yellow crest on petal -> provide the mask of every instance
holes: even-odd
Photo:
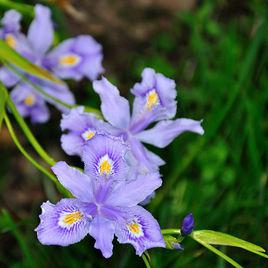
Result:
[[[35,104],[36,100],[36,98],[33,94],[29,94],[24,100],[24,104],[27,106],[33,106]]]
[[[70,55],[65,55],[60,57],[59,61],[60,65],[64,66],[65,67],[70,67],[74,66],[80,62],[80,57],[76,55],[72,54],[68,54]]]
[[[147,94],[146,101],[146,108],[151,111],[153,108],[154,107],[157,105],[158,105],[159,101],[159,97],[156,91],[157,90],[152,90]]]
[[[7,34],[5,37],[5,41],[10,47],[15,48],[16,46],[16,42],[17,44],[15,37],[11,34]]]
[[[66,214],[63,218],[62,220],[64,224],[69,225],[70,225],[82,219],[82,215],[80,211],[76,211],[69,214]]]

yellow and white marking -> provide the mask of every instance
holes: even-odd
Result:
[[[100,175],[104,175],[108,176],[112,174],[113,172],[113,161],[108,155],[107,153],[106,155],[100,158],[98,165],[98,171]]]
[[[86,141],[87,141],[93,138],[95,135],[96,134],[94,130],[93,132],[91,129],[86,130],[84,133],[83,131],[82,138]]]
[[[62,227],[66,228],[70,227],[69,228],[74,224],[81,220],[83,217],[82,213],[78,210],[70,213],[65,213],[62,215],[61,216],[59,220],[59,225]]]
[[[156,90],[152,89],[154,90],[149,91],[147,95],[146,96],[146,105],[145,105],[147,109],[151,111],[151,110],[159,104],[159,97],[156,91]]]
[[[68,55],[64,55],[59,58],[59,64],[64,67],[73,67],[80,63],[81,59],[81,57],[77,55],[73,54],[66,54]]]
[[[138,238],[144,235],[142,228],[142,227],[138,222],[134,220],[135,221],[131,221],[133,222],[127,224],[127,228],[132,237]]]
[[[5,41],[8,45],[14,49],[15,49],[17,43],[15,38],[14,35],[10,34],[7,34],[5,37]]]
[[[24,104],[27,106],[31,107],[36,103],[36,99],[35,95],[31,94],[29,94],[29,96],[28,94],[24,100]]]

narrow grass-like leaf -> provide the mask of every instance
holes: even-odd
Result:
[[[0,83],[0,130],[1,132],[1,128],[4,115],[5,111],[5,106],[7,98],[7,93],[1,82]]]
[[[54,76],[46,70],[43,69],[36,65],[35,65],[23,57],[14,50],[9,46],[2,40],[0,40],[0,60],[6,62],[15,66],[27,73],[42,79],[48,80],[50,81],[58,84],[62,84],[62,81]]]
[[[261,247],[246,241],[233,236],[228,234],[223,233],[210,230],[198,230],[200,231],[195,231],[191,234],[195,240],[200,240],[206,243],[213,245],[220,245],[238,247],[249,251],[254,253],[261,252],[265,252],[265,250]],[[265,254],[262,254],[267,257]]]
[[[17,2],[9,0],[0,0],[0,6],[1,6],[8,9],[14,9],[18,11],[24,15],[28,16],[29,17],[34,17],[34,10],[32,6],[28,4],[22,3]]]

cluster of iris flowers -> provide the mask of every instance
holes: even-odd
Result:
[[[101,46],[90,36],[80,36],[67,40],[50,50],[53,40],[53,26],[49,9],[39,4],[35,8],[35,17],[30,26],[27,36],[20,32],[20,14],[13,10],[7,12],[1,22],[0,38],[26,58],[62,79],[69,78],[77,80],[86,77],[93,81],[93,89],[100,97],[102,114],[105,121],[93,114],[85,112],[83,106],[68,111],[58,104],[51,101],[64,111],[60,125],[63,132],[61,139],[62,148],[69,155],[78,155],[84,164],[84,172],[60,161],[51,168],[61,184],[72,194],[72,198],[65,198],[54,204],[47,201],[41,207],[40,223],[36,229],[38,239],[42,244],[66,246],[78,242],[89,234],[95,239],[95,248],[99,249],[106,258],[112,256],[114,235],[120,243],[129,243],[133,245],[138,255],[152,247],[166,247],[158,222],[143,206],[150,201],[155,192],[162,184],[162,179],[158,168],[166,163],[160,157],[147,149],[143,143],[150,144],[163,149],[183,132],[188,131],[200,134],[204,132],[200,121],[189,119],[174,119],[177,108],[175,82],[150,68],[145,68],[142,73],[142,80],[134,85],[130,92],[134,95],[133,109],[131,115],[129,102],[119,94],[119,90],[104,77],[96,80],[103,71]],[[52,102],[23,81],[20,76],[3,66],[0,70],[0,79],[7,87],[14,87],[11,96],[21,115],[30,118],[32,122],[39,123],[47,121],[50,113],[45,102]],[[45,82],[28,74],[28,79],[37,84],[47,93],[69,104],[74,104],[74,97],[66,85],[56,85],[51,82]],[[185,221],[182,230],[185,235],[191,232],[193,225],[193,219],[191,214]]]

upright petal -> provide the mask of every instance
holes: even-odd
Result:
[[[21,24],[20,26],[21,17],[22,17],[20,13],[15,10],[10,10],[6,12],[5,12],[4,16],[1,21],[2,24],[7,32],[17,32],[20,30]]]
[[[162,148],[166,147],[168,145],[178,136],[182,133],[186,131],[194,132],[195,133],[203,135],[204,131],[201,125],[202,121],[198,121],[190,119],[186,119],[182,118],[183,119],[178,119],[173,121],[169,120],[160,122],[154,127],[152,129],[146,130],[137,134],[136,138],[146,143],[151,144],[157,147]]]
[[[20,80],[20,78],[14,73],[5,67],[1,67],[3,68],[0,68],[0,79],[5,86],[8,87],[12,87],[16,85]]]
[[[39,4],[38,3],[35,7],[35,17],[31,24],[29,28],[28,35],[29,42],[30,42],[32,47],[35,51],[35,52],[40,54],[42,55],[48,50],[51,45],[53,41],[53,33],[54,35],[53,24],[51,18],[51,14],[49,8]]]
[[[42,213],[40,216],[40,223],[36,229],[38,239],[42,244],[47,245],[54,245],[67,246],[78,242],[84,238],[89,232],[90,223],[92,219],[89,213],[90,213],[84,204],[75,199],[63,199],[55,205],[50,203],[49,201],[45,202],[41,207],[42,209]]]
[[[141,256],[144,251],[151,248],[160,247],[165,247],[165,243],[158,223],[153,217],[150,213],[143,208],[139,206],[135,206],[126,210],[126,216],[123,220],[118,222],[116,226],[116,235],[118,239],[118,242],[123,244],[128,243],[132,244],[136,250],[137,255]]]
[[[129,104],[127,100],[119,95],[118,89],[113,85],[105,78],[103,77],[101,80],[93,82],[93,88],[99,95],[101,99],[101,109],[105,119],[109,122],[115,127],[122,129],[126,129],[128,127],[130,116]]]
[[[93,193],[94,189],[93,188],[93,184],[90,178],[86,175],[77,169],[71,167],[64,162],[60,161],[53,166],[52,169],[62,185],[66,188],[76,197],[80,200],[86,202],[91,202],[94,198]]]
[[[92,222],[90,227],[89,234],[96,240],[95,244],[95,248],[101,250],[102,254],[105,258],[108,258],[112,256],[113,245],[112,243],[114,236],[115,231],[115,227],[114,222],[107,219],[101,216],[96,216]]]
[[[133,108],[133,114],[132,121],[131,125],[135,125],[139,122],[142,122],[144,117],[148,121],[147,125],[152,122],[161,120],[165,119],[169,119],[175,116],[176,112],[176,108],[177,104],[175,99],[176,97],[176,85],[174,80],[170,79],[159,73],[156,73],[153,69],[149,68],[145,68],[142,74],[142,81],[135,84],[131,91],[135,96]]]
[[[122,183],[115,187],[113,191],[107,199],[107,203],[108,203],[114,206],[126,207],[130,207],[134,206],[143,201],[158,188],[162,185],[162,181],[158,172],[151,173],[140,175],[138,175],[136,179],[126,183],[126,182]]]

